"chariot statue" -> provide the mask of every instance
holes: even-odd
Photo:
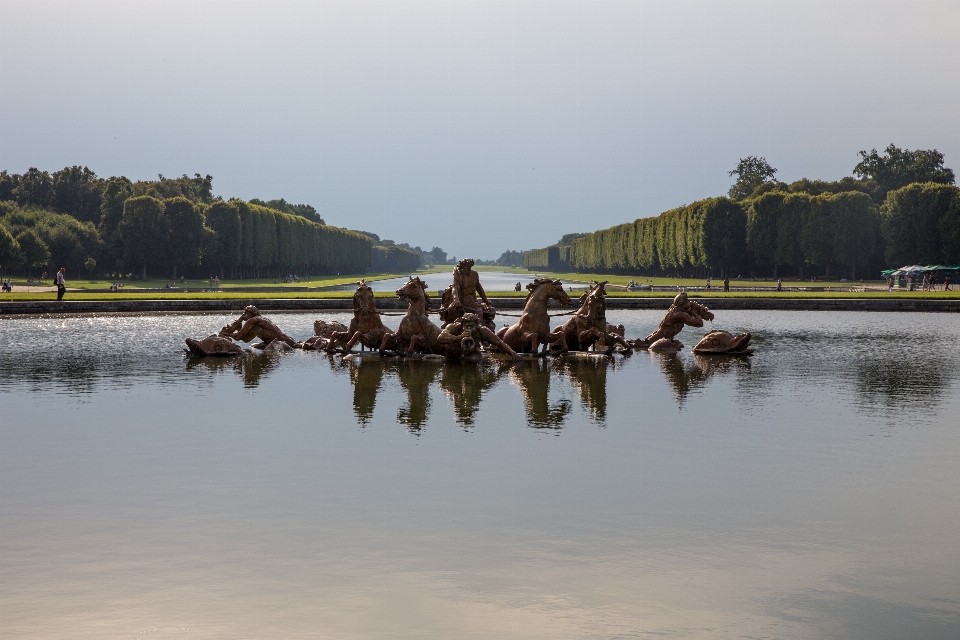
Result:
[[[481,355],[481,346],[484,341],[493,345],[516,360],[520,359],[519,355],[505,342],[489,329],[481,323],[480,319],[476,314],[468,312],[454,322],[447,324],[437,338],[440,344],[445,347],[445,354],[448,359],[478,359]]]
[[[473,259],[467,258],[460,261],[453,271],[453,283],[444,291],[441,301],[440,317],[444,322],[444,327],[458,319],[466,313],[474,313],[488,330],[495,331],[496,327],[494,321],[496,310],[490,302],[480,282],[478,273],[472,269],[475,263]]]

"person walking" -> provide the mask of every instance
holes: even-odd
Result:
[[[777,282],[777,286],[776,291],[781,292],[782,290],[782,279],[778,279]]]
[[[61,267],[59,271],[57,272],[55,280],[58,292],[57,299],[58,302],[62,300],[66,290],[65,283],[65,268]]]
[[[950,277],[946,276],[944,280],[944,291],[951,291],[950,286]]]
[[[729,277],[725,277],[723,280],[723,284],[724,292],[730,292]]]

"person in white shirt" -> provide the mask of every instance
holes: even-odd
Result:
[[[55,280],[58,292],[57,299],[58,301],[62,301],[64,295],[66,290],[65,283],[65,268],[61,267],[59,271],[57,272]]]

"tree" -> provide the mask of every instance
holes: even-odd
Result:
[[[173,279],[177,277],[177,267],[190,267],[199,265],[203,248],[207,240],[207,236],[211,233],[204,225],[204,216],[199,205],[195,205],[185,197],[175,197],[164,201],[165,211],[170,227],[170,233],[168,247],[168,256],[173,264]]]
[[[16,236],[16,241],[19,246],[23,256],[23,263],[28,267],[28,276],[32,267],[39,267],[47,264],[50,259],[50,253],[48,247],[33,229],[25,229]]]
[[[210,256],[212,262],[220,267],[220,278],[226,278],[227,269],[232,271],[240,262],[240,253],[242,237],[242,228],[237,203],[220,201],[212,204],[206,211],[207,224],[214,233],[211,237]]]
[[[884,194],[913,183],[925,183],[954,184],[955,178],[953,170],[943,166],[944,155],[936,150],[914,150],[900,149],[891,143],[886,149],[882,157],[875,148],[869,153],[860,150],[861,161],[853,169],[854,174],[865,179],[872,179],[877,183]]]
[[[777,169],[773,168],[765,159],[753,156],[749,156],[740,160],[736,168],[727,174],[732,177],[736,176],[736,182],[731,187],[728,194],[731,199],[738,200],[748,197],[761,185],[768,182],[773,182]]]
[[[939,262],[948,262],[950,257],[955,257],[948,248],[953,239],[949,233],[944,234],[945,220],[950,220],[960,191],[955,186],[933,183],[909,185],[889,192],[880,210],[883,236],[886,243],[885,255],[888,265],[895,266],[910,264],[935,264]]]
[[[98,229],[105,246],[105,251],[110,260],[110,269],[122,270],[124,249],[119,229],[123,214],[125,201],[132,196],[132,184],[130,180],[122,177],[113,177],[106,181],[101,196],[100,217]]]
[[[50,197],[50,207],[57,212],[66,213],[81,221],[99,222],[100,216],[101,194],[101,180],[87,167],[74,166],[65,168],[52,174],[52,185]]]
[[[169,224],[165,215],[163,202],[150,196],[138,196],[125,200],[123,215],[119,228],[126,257],[135,263],[142,265],[144,281],[146,278],[148,263],[157,264],[163,261],[169,234]]]
[[[856,266],[865,264],[875,252],[880,235],[879,231],[880,221],[879,212],[869,195],[861,192],[850,191],[824,197],[829,213],[829,219],[832,226],[833,254],[839,265],[849,267],[851,279],[856,279]]]
[[[0,225],[0,277],[2,277],[4,268],[14,268],[22,264],[24,257],[19,244],[10,232],[4,227]]]
[[[91,280],[92,278],[92,271],[96,268],[97,264],[96,260],[92,257],[88,257],[84,264],[85,268],[88,270]]]

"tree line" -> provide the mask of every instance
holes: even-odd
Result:
[[[281,277],[290,274],[361,273],[370,268],[390,272],[415,270],[420,261],[420,253],[400,247],[381,247],[363,233],[327,225],[312,206],[288,203],[284,200],[227,200],[214,196],[210,175],[132,182],[124,176],[101,179],[87,167],[69,167],[52,174],[32,168],[23,174],[0,173],[0,268],[31,271],[65,266],[72,272],[95,268],[108,273],[136,272],[146,278],[148,272],[174,278],[179,274],[241,278]]]
[[[861,161],[854,169],[855,176],[832,182],[804,179],[791,184],[775,181],[776,170],[762,158],[745,158],[730,174],[737,177],[727,196],[701,200],[660,214],[586,234],[524,255],[524,265],[531,270],[565,270],[663,276],[737,275],[747,273],[759,276],[845,275],[855,279],[858,273],[877,273],[887,265],[960,263],[960,191],[954,185],[954,171],[943,166],[943,155],[935,150],[901,150],[891,144],[884,153],[860,151]]]

